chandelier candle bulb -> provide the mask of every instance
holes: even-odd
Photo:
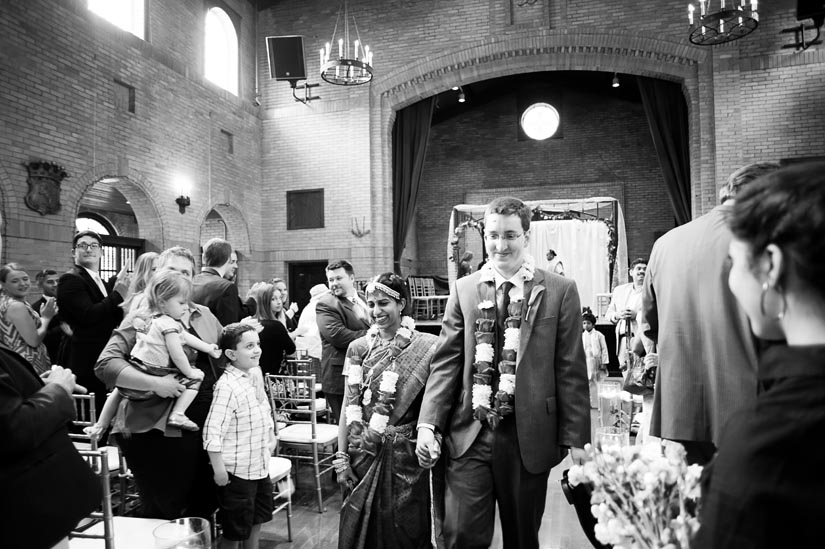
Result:
[[[343,44],[344,40],[343,39],[339,39],[338,44],[338,54],[339,58],[343,58]]]
[[[694,15],[695,7],[691,4],[688,5],[689,19],[689,25],[693,26],[694,22]]]

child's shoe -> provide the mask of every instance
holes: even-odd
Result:
[[[192,421],[182,413],[178,412],[174,412],[170,414],[167,422],[167,426],[175,427],[179,428],[183,430],[192,431],[198,431],[199,427]]]

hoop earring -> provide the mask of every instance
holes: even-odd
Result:
[[[781,291],[781,289],[778,285],[775,287],[770,286],[766,280],[762,286],[762,291],[760,297],[760,311],[763,316],[777,320],[781,320],[784,316],[786,311],[787,305],[784,295]],[[781,307],[779,311],[771,315],[768,314],[766,304],[768,292],[773,289],[779,297]]]

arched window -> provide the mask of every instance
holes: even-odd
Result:
[[[129,32],[144,40],[145,18],[145,9],[144,0],[88,0],[88,9],[120,28]]]
[[[216,6],[207,11],[205,27],[205,77],[212,82],[238,96],[238,40],[235,28],[230,18],[224,10]]]
[[[116,236],[117,232],[113,225],[106,219],[102,216],[89,212],[79,214],[75,221],[77,231],[91,230],[96,232],[101,235],[109,235]]]

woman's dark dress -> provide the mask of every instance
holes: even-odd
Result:
[[[280,321],[274,320],[259,320],[264,329],[259,334],[261,350],[260,366],[265,374],[281,374],[280,368],[285,356],[294,353],[296,348],[294,342],[290,337],[285,327]]]
[[[825,346],[778,346],[767,349],[760,361],[758,377],[760,393],[752,406],[734,415],[724,430],[715,459],[707,466],[703,475],[703,493],[700,517],[701,527],[691,546],[702,549],[737,548],[821,547],[825,544],[822,525],[825,518],[825,369]]]

